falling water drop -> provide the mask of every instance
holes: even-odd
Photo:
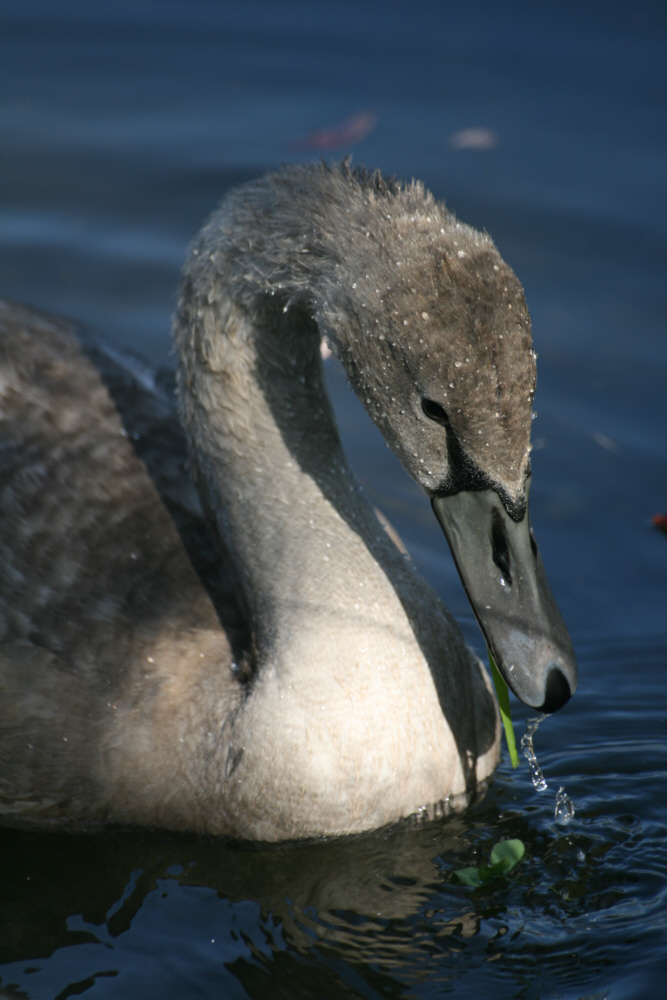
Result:
[[[542,792],[548,787],[537,760],[534,750],[533,741],[533,737],[538,727],[546,716],[543,714],[535,718],[527,720],[526,730],[521,740],[521,749],[528,762],[532,781],[536,790]]]
[[[569,823],[572,819],[575,813],[574,805],[572,801],[565,791],[564,786],[561,786],[557,793],[555,802],[554,817],[556,821],[565,824]]]
[[[533,739],[536,730],[547,715],[542,714],[537,717],[527,720],[525,732],[521,740],[521,750],[528,761],[532,782],[537,791],[541,792],[547,789],[547,783],[543,775],[534,750]],[[565,791],[564,786],[560,786],[555,798],[554,817],[556,821],[566,825],[571,821],[575,813],[575,808],[572,801]]]

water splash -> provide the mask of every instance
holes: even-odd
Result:
[[[544,713],[537,717],[527,720],[526,729],[520,744],[521,750],[528,761],[532,782],[538,793],[546,790],[548,786],[540,767],[534,750],[533,737],[541,722],[547,717]],[[575,806],[565,791],[564,786],[560,786],[555,798],[554,819],[558,822],[565,824],[569,823],[575,815]]]
[[[570,822],[574,816],[575,812],[575,808],[572,801],[565,791],[564,786],[561,786],[557,793],[555,802],[554,817],[556,821],[566,824]]]
[[[548,787],[541,770],[536,757],[533,744],[533,737],[539,725],[547,716],[542,714],[535,718],[527,720],[526,730],[521,740],[520,747],[529,764],[530,773],[533,784],[537,791],[542,792]]]

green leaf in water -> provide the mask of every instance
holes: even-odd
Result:
[[[473,887],[479,887],[489,882],[495,878],[508,875],[522,859],[525,853],[525,846],[519,838],[497,842],[491,852],[489,865],[460,869],[453,872],[463,884]]]
[[[501,716],[503,723],[511,762],[514,769],[518,766],[519,760],[511,716],[508,687],[498,670],[490,650],[487,649],[492,676],[497,695]]]

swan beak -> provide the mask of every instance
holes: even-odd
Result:
[[[495,490],[467,491],[448,496],[432,498],[432,506],[446,537],[468,598],[498,668],[510,689],[521,702],[541,712],[551,713],[562,707],[576,690],[578,673],[571,639],[556,604],[533,536],[527,508],[521,521],[516,522],[509,516]]]

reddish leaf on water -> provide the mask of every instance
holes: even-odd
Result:
[[[667,514],[657,514],[652,517],[652,522],[654,526],[666,534],[667,534]]]
[[[343,121],[329,127],[312,132],[303,138],[291,144],[290,148],[297,152],[326,152],[345,147],[349,147],[361,141],[374,129],[377,122],[376,116],[371,112],[361,112]]]

